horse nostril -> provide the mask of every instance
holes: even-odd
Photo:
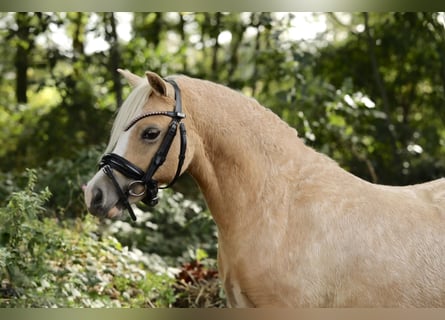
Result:
[[[96,209],[95,211],[97,211],[97,209],[101,209],[102,208],[103,196],[103,191],[99,188],[98,188],[93,191],[93,196],[91,204],[91,208]]]

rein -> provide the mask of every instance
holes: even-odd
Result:
[[[100,161],[99,166],[112,182],[119,197],[119,201],[128,211],[133,221],[136,221],[136,217],[132,208],[128,200],[129,196],[138,197],[143,197],[142,202],[150,206],[155,206],[158,202],[158,189],[163,189],[171,187],[176,181],[180,175],[182,167],[184,162],[187,143],[185,124],[180,121],[186,117],[182,110],[182,102],[180,89],[174,80],[166,79],[174,88],[175,94],[175,106],[174,111],[164,111],[144,113],[131,121],[123,131],[127,131],[139,121],[145,118],[153,116],[166,116],[172,119],[170,123],[166,134],[158,150],[154,156],[145,172],[140,168],[118,154],[112,153],[105,154]],[[152,178],[158,168],[164,163],[177,132],[178,126],[180,133],[180,149],[178,159],[178,166],[174,177],[168,185],[162,187],[158,187],[158,182]],[[128,184],[126,190],[122,190],[117,181],[112,169],[116,170],[126,177],[134,180]]]

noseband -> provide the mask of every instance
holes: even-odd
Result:
[[[185,125],[180,121],[186,117],[182,110],[182,103],[180,90],[176,82],[172,80],[166,79],[174,88],[175,92],[175,106],[174,111],[165,111],[144,113],[131,121],[124,131],[128,131],[132,127],[139,121],[145,118],[153,116],[166,116],[172,119],[164,138],[158,150],[154,156],[145,172],[137,166],[119,155],[114,153],[105,154],[100,161],[99,168],[109,177],[113,184],[119,197],[119,201],[128,211],[133,221],[137,219],[128,200],[129,196],[138,197],[143,197],[142,202],[150,206],[155,206],[158,202],[157,194],[159,189],[163,189],[172,186],[180,175],[182,167],[184,162],[187,143]],[[167,156],[179,126],[180,132],[180,149],[177,169],[173,180],[166,186],[162,187],[158,187],[158,182],[152,178],[158,168],[163,164]],[[124,191],[120,186],[117,181],[112,169],[116,170],[126,177],[132,180]]]

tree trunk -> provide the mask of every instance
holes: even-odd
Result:
[[[180,20],[178,28],[178,31],[180,35],[181,39],[181,50],[182,54],[181,57],[182,63],[182,67],[183,71],[188,69],[187,64],[187,49],[186,51],[187,45],[187,41],[185,31],[185,21],[183,13],[180,13]]]
[[[238,67],[239,62],[238,51],[243,39],[244,34],[247,28],[247,26],[240,19],[238,24],[234,25],[233,30],[231,30],[232,34],[232,39],[230,49],[229,65],[228,78],[230,84],[234,79],[233,74],[234,76],[235,71]]]
[[[16,78],[16,86],[15,91],[16,95],[16,99],[18,103],[27,103],[27,95],[28,79],[27,72],[29,65],[29,59],[28,55],[31,48],[33,44],[30,34],[29,15],[25,12],[17,12],[16,15],[16,21],[18,28],[16,34],[18,38],[16,52],[15,60]]]
[[[218,53],[220,46],[218,40],[219,33],[220,29],[221,19],[221,13],[217,12],[215,16],[215,24],[212,28],[211,30],[212,30],[211,36],[214,37],[215,41],[215,45],[213,46],[212,53],[212,62],[211,67],[212,73],[212,77],[216,79],[216,75],[218,74]]]
[[[78,58],[83,56],[84,54],[84,40],[83,42],[84,36],[83,38],[84,32],[84,28],[83,17],[84,13],[78,11],[76,17],[73,22],[75,26],[75,30],[74,30],[72,42],[73,46],[73,59],[74,61],[78,60]]]
[[[120,76],[116,70],[120,67],[121,62],[121,58],[118,38],[117,31],[116,19],[114,13],[110,12],[104,14],[105,21],[106,39],[110,45],[110,53],[109,64],[111,72],[113,76],[113,88],[116,96],[117,108],[121,105],[123,101],[122,94],[122,85]]]
[[[368,45],[368,52],[372,67],[374,79],[382,100],[383,108],[386,115],[386,126],[389,134],[390,140],[392,147],[394,159],[395,162],[400,163],[397,145],[397,140],[395,131],[395,127],[391,120],[391,116],[390,105],[386,89],[381,75],[379,71],[379,66],[376,55],[375,48],[375,39],[372,37],[369,24],[369,16],[367,12],[363,13],[364,17],[365,33],[367,39]]]

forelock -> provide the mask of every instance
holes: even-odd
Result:
[[[139,115],[142,109],[146,103],[150,94],[152,90],[148,82],[144,81],[142,83],[135,87],[121,106],[118,111],[115,119],[113,125],[109,142],[105,152],[106,153],[112,152],[125,128],[132,119]]]

